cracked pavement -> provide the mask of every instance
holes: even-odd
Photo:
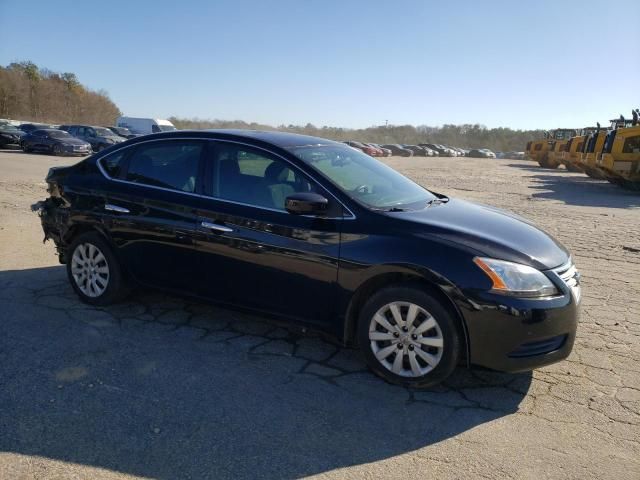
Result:
[[[51,241],[44,245],[38,218],[28,210],[30,204],[45,197],[44,175],[51,165],[72,163],[77,160],[0,151],[0,478],[300,478],[385,478],[437,476],[441,478],[640,478],[640,198],[613,185],[561,170],[543,170],[528,162],[516,160],[392,158],[384,161],[438,192],[509,209],[530,219],[568,245],[583,276],[582,314],[574,351],[566,361],[527,373],[513,374],[459,368],[443,385],[424,392],[389,385],[368,372],[358,352],[278,321],[222,309],[204,302],[138,289],[125,303],[99,309],[80,303],[67,282],[65,268],[57,264]]]

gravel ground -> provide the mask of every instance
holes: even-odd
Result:
[[[38,219],[28,205],[45,197],[44,177],[48,167],[77,160],[0,151],[0,478],[216,478],[427,478],[640,478],[640,196],[565,170],[546,171],[529,162],[512,160],[389,158],[387,162],[415,180],[439,192],[508,209],[530,218],[569,247],[583,276],[583,307],[576,345],[569,360],[524,375],[460,369],[442,386],[422,393],[388,385],[368,372],[357,352],[267,321],[186,299],[145,291],[136,293],[126,303],[103,309],[89,307],[76,300],[50,242],[44,245]]]

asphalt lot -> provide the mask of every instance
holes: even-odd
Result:
[[[516,374],[460,369],[443,386],[422,393],[391,386],[369,373],[358,353],[262,319],[155,292],[138,291],[125,303],[101,310],[78,302],[49,243],[43,245],[39,220],[28,207],[46,196],[44,177],[49,167],[77,160],[0,151],[0,479],[37,478],[293,478],[309,476],[320,478],[640,478],[640,197],[605,182],[560,170],[543,170],[527,161],[454,158],[393,158],[384,160],[415,180],[439,192],[508,209],[531,219],[569,247],[583,276],[583,307],[576,345],[569,360],[530,373]]]

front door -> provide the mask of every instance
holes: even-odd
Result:
[[[342,218],[342,207],[311,180],[286,160],[263,150],[240,144],[216,142],[206,171],[205,185],[211,198],[205,201],[199,213],[198,236],[199,262],[203,294],[221,301],[262,310],[314,323],[328,323],[333,318],[331,308],[334,303],[337,276]],[[333,202],[325,218],[289,214],[284,208],[285,197],[293,193],[312,191],[323,194]]]

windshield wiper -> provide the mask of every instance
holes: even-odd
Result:
[[[433,205],[441,204],[446,203],[450,200],[449,199],[448,197],[444,197],[442,198],[435,198],[427,202],[426,207],[427,208]]]
[[[402,212],[407,211],[407,209],[398,207],[392,207],[385,210],[387,212]]]

